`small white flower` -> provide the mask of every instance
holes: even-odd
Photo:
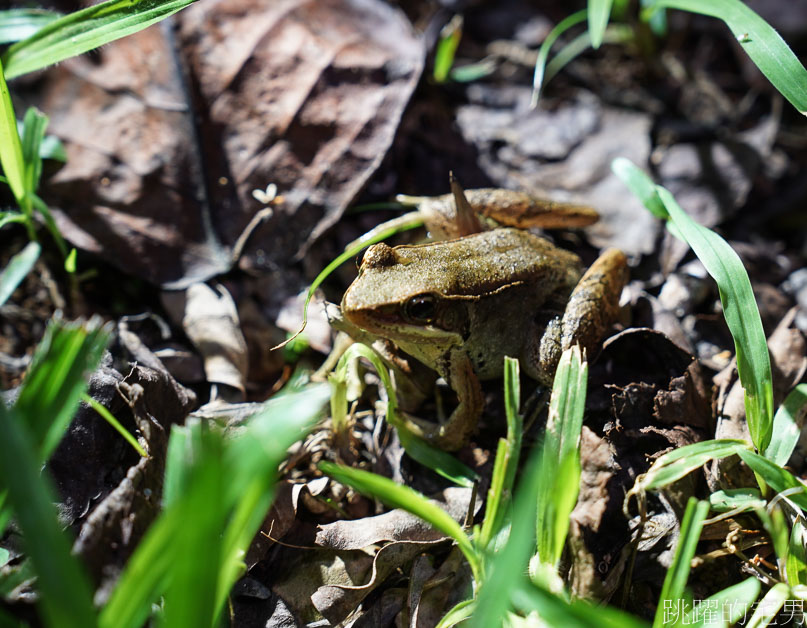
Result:
[[[252,191],[252,196],[259,202],[265,205],[271,204],[277,197],[278,188],[276,184],[271,183],[267,185],[266,190],[256,189]]]

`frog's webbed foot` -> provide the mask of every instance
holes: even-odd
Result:
[[[547,324],[545,332],[541,338],[537,352],[538,358],[537,373],[531,375],[543,383],[551,383],[561,355],[564,350],[577,343],[589,357],[607,329],[617,318],[621,292],[628,279],[627,261],[623,252],[617,249],[607,249],[585,273],[572,292],[563,315],[553,319]]]
[[[452,361],[449,379],[449,384],[458,397],[458,404],[446,421],[438,424],[405,414],[404,422],[407,429],[415,435],[445,451],[456,451],[466,444],[475,430],[484,406],[484,399],[480,383],[474,372],[472,362],[465,356],[458,356]]]

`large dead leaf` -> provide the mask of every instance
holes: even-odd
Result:
[[[617,156],[626,157],[643,166],[650,156],[650,117],[644,114],[624,111],[603,105],[589,94],[581,94],[577,102],[562,103],[555,110],[529,108],[531,90],[527,87],[503,89],[477,85],[468,89],[470,104],[460,107],[457,113],[457,121],[465,140],[475,145],[480,154],[480,165],[493,182],[503,187],[523,190],[538,196],[590,205],[602,213],[600,222],[587,230],[592,241],[596,246],[616,246],[631,255],[652,252],[657,227],[653,218],[610,171],[610,163]]]
[[[233,246],[261,205],[251,192],[276,182],[285,201],[277,206],[273,217],[251,236],[251,265],[273,268],[286,264],[337,219],[377,167],[389,147],[402,112],[422,71],[423,46],[399,11],[379,0],[350,0],[261,2],[254,0],[215,0],[196,4],[176,17],[179,38],[172,38],[170,27],[154,27],[49,70],[30,101],[52,116],[50,130],[64,141],[69,161],[44,187],[43,194],[56,211],[59,227],[74,245],[98,254],[127,271],[168,287],[183,287],[230,269]]]

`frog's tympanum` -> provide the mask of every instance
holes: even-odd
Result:
[[[457,395],[458,405],[443,424],[411,418],[412,431],[442,448],[453,451],[467,442],[485,405],[479,381],[501,376],[504,356],[518,357],[525,372],[543,384],[551,385],[561,352],[576,343],[590,353],[616,317],[619,297],[627,277],[625,254],[610,248],[583,275],[580,258],[529,232],[511,228],[501,228],[440,242],[392,247],[382,243],[366,250],[358,276],[345,293],[341,305],[343,318],[370,334],[389,341],[441,375]]]

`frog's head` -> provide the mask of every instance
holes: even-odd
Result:
[[[440,345],[460,343],[467,321],[466,301],[472,297],[451,294],[446,279],[451,274],[439,256],[430,255],[427,250],[431,245],[393,248],[382,242],[369,248],[365,253],[358,276],[344,294],[341,307],[344,315],[350,322],[370,332],[404,345],[409,343],[430,342]]]

